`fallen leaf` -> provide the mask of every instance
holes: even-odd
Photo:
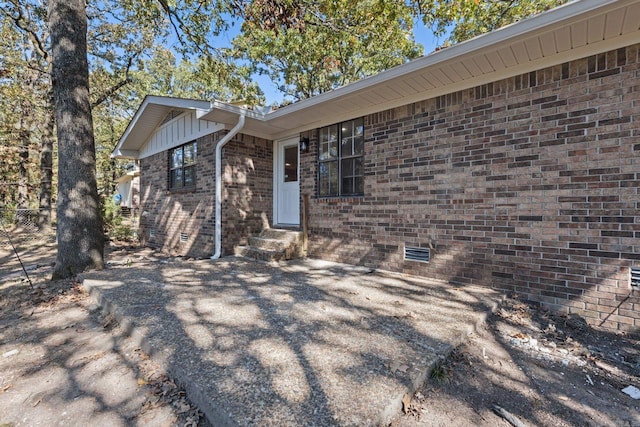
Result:
[[[407,393],[407,394],[404,395],[402,401],[403,407],[403,411],[406,415],[409,411],[411,400],[411,395]]]
[[[138,386],[143,386],[148,384],[148,382],[142,378],[138,378],[137,382],[138,384]]]
[[[7,358],[15,355],[19,353],[19,350],[15,349],[14,349],[7,352],[3,353],[2,357],[5,358]]]

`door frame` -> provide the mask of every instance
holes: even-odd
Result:
[[[298,212],[300,209],[299,205],[300,183],[300,162],[299,141],[299,135],[288,137],[273,141],[273,225],[293,226],[298,227],[300,226],[300,215],[298,215],[298,219],[296,223],[284,223],[280,221],[279,214],[279,205],[280,197],[282,197],[281,190],[282,175],[284,171],[282,167],[282,162],[284,154],[284,148],[294,146],[298,147],[298,168],[298,177],[297,181],[298,185]]]

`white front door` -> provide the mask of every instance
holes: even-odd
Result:
[[[299,226],[300,222],[299,162],[298,137],[275,142],[274,153],[274,225]]]

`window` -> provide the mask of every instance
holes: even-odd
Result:
[[[170,168],[169,187],[172,189],[176,189],[186,187],[191,187],[195,186],[196,178],[196,167],[197,145],[195,141],[194,141],[171,150],[170,153]]]
[[[363,118],[358,119],[326,127],[319,130],[319,196],[327,196],[363,195],[364,191],[364,131]]]

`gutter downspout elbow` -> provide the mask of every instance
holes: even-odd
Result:
[[[215,230],[214,234],[215,238],[215,252],[210,259],[214,260],[220,258],[221,254],[221,232],[222,191],[222,149],[231,139],[237,135],[244,126],[245,122],[245,115],[243,114],[239,116],[238,122],[230,131],[230,132],[217,142],[215,154],[215,185],[216,189],[215,194]]]

